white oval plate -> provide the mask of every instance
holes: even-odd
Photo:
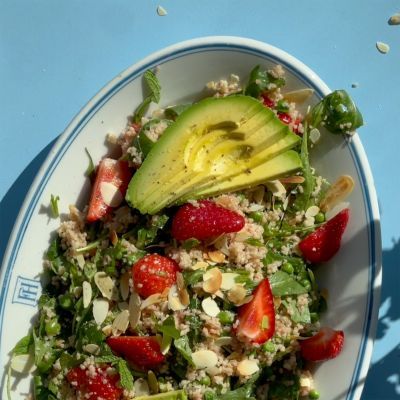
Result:
[[[52,149],[36,178],[22,207],[9,242],[1,272],[0,315],[0,341],[3,393],[1,398],[6,399],[4,370],[9,360],[9,354],[15,344],[29,329],[36,312],[37,300],[40,294],[39,274],[42,268],[42,257],[49,244],[51,235],[59,224],[59,220],[49,219],[44,209],[48,207],[51,194],[60,195],[60,211],[67,213],[69,204],[84,205],[88,198],[89,184],[84,174],[88,161],[84,149],[88,147],[96,164],[108,150],[105,144],[105,137],[108,132],[120,133],[126,125],[127,118],[142,99],[142,73],[150,68],[159,67],[158,75],[162,86],[161,106],[194,100],[203,90],[206,82],[226,77],[232,72],[244,78],[257,63],[269,68],[279,63],[286,69],[288,90],[309,87],[315,89],[314,102],[331,91],[317,75],[302,63],[281,50],[254,40],[232,37],[207,37],[183,42],[155,53],[129,68],[104,87],[83,109],[71,123]],[[357,135],[347,142],[340,136],[325,134],[313,155],[313,163],[322,175],[333,181],[340,175],[349,174],[355,178],[356,186],[349,200],[351,204],[351,220],[344,237],[341,250],[332,262],[320,268],[317,275],[320,285],[329,289],[328,310],[323,322],[332,327],[344,330],[346,339],[344,350],[338,358],[321,364],[315,371],[316,385],[325,400],[359,399],[370,362],[378,310],[381,281],[381,248],[378,205],[372,177],[365,153]],[[22,378],[13,389],[13,399],[23,399],[29,390],[30,378]]]

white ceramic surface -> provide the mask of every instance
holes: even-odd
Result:
[[[38,275],[42,268],[42,257],[49,244],[52,232],[58,227],[59,220],[49,219],[43,208],[48,207],[51,193],[60,195],[60,212],[67,212],[69,204],[84,205],[88,198],[89,183],[84,175],[88,160],[83,148],[89,149],[96,164],[109,150],[104,141],[107,132],[121,133],[126,124],[127,118],[142,99],[142,74],[147,68],[159,67],[158,75],[162,86],[161,106],[184,102],[198,98],[206,82],[226,77],[232,72],[244,78],[257,63],[269,68],[280,62],[286,70],[288,90],[306,87],[315,89],[314,102],[331,91],[309,68],[283,51],[263,43],[247,39],[231,37],[209,37],[181,43],[158,52],[127,69],[102,89],[84,108],[71,123],[50,152],[28,194],[15,225],[1,270],[0,317],[0,360],[3,374],[8,361],[9,353],[19,338],[27,332],[35,315],[39,290]],[[312,155],[313,162],[320,173],[332,181],[341,174],[351,174],[357,184],[349,200],[351,204],[351,220],[345,234],[340,252],[333,261],[318,269],[317,278],[321,286],[329,289],[328,310],[323,322],[334,328],[344,330],[346,337],[345,347],[340,357],[320,365],[315,372],[316,384],[325,400],[356,399],[360,397],[370,360],[377,317],[381,279],[381,250],[378,206],[370,169],[360,141],[356,134],[349,142],[344,142],[342,137],[324,133],[321,142]],[[29,390],[29,379],[23,377],[13,389],[13,399],[23,399]],[[5,380],[3,375],[1,398],[5,398]]]

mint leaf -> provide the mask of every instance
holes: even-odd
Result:
[[[119,359],[117,366],[118,371],[120,376],[120,383],[123,388],[129,391],[133,390],[134,386],[133,385],[133,378],[131,373],[125,360],[121,359]]]
[[[302,324],[311,322],[310,313],[309,309],[307,305],[303,306],[301,312],[299,309],[297,305],[295,300],[291,299],[286,300],[284,299],[283,298],[282,302],[289,314],[291,319],[296,323],[302,323]]]
[[[20,355],[29,354],[30,347],[33,343],[33,337],[32,333],[31,333],[19,340],[15,346],[12,352],[13,355]]]
[[[113,355],[106,355],[104,356],[96,357],[95,361],[97,362],[95,363],[112,363],[110,364],[118,363],[121,359],[120,357]]]
[[[293,295],[304,294],[308,292],[306,288],[299,283],[293,278],[288,274],[282,271],[278,271],[269,277],[269,280],[271,287],[272,292],[274,296],[282,296]]]
[[[178,339],[180,336],[180,332],[175,326],[175,321],[173,317],[169,316],[162,324],[158,326],[158,331],[162,333],[165,335],[172,337],[174,339]]]
[[[174,339],[174,345],[177,350],[188,363],[192,366],[194,366],[194,364],[191,356],[192,352],[189,344],[189,340],[187,336],[183,336],[178,339]]]

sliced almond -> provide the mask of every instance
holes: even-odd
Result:
[[[265,187],[261,185],[262,186],[259,186],[253,191],[252,196],[254,200],[255,203],[260,204],[262,203],[264,198],[265,192]]]
[[[239,231],[235,236],[235,241],[240,242],[244,242],[251,237],[251,234],[249,232],[245,231]]]
[[[231,337],[220,337],[214,341],[215,345],[220,346],[227,346],[233,343],[233,338]]]
[[[303,225],[306,227],[310,227],[314,225],[315,223],[315,218],[313,217],[306,217],[303,222]]]
[[[221,291],[222,290],[229,290],[233,288],[236,284],[235,279],[239,276],[237,273],[233,273],[229,272],[227,273],[222,273]]]
[[[157,378],[153,371],[149,370],[147,380],[148,380],[148,384],[150,391],[151,394],[157,394],[159,391],[159,386]]]
[[[190,302],[190,299],[188,291],[187,292],[186,288],[182,288],[184,289],[179,290],[178,294],[180,302],[185,306],[188,306]]]
[[[119,302],[118,305],[118,309],[121,311],[128,310],[129,308],[128,303],[126,302]]]
[[[387,54],[390,50],[390,46],[386,43],[379,41],[377,43],[376,41],[376,46],[379,52],[383,54]]]
[[[123,274],[120,279],[120,290],[121,296],[123,300],[127,300],[129,296],[130,290],[129,280],[131,276],[132,275],[128,272],[127,272]]]
[[[107,299],[101,298],[95,298],[93,302],[93,316],[95,321],[99,326],[103,323],[107,316],[107,314],[109,310],[109,303]]]
[[[120,312],[114,320],[112,324],[112,332],[114,336],[117,336],[123,333],[127,330],[129,323],[129,311],[127,310],[123,310],[125,311]]]
[[[112,325],[107,325],[102,328],[102,332],[103,332],[106,337],[107,335],[107,337],[112,335]]]
[[[283,94],[284,98],[289,102],[291,102],[300,103],[305,101],[310,98],[313,94],[315,90],[308,88],[304,88],[306,89],[301,89],[289,92]]]
[[[210,260],[216,263],[223,263],[225,260],[225,254],[218,250],[214,251],[208,252],[208,256]]]
[[[88,307],[92,299],[92,287],[90,283],[86,281],[84,281],[82,285],[82,291],[83,303],[83,307],[86,308]]]
[[[150,393],[149,386],[147,380],[146,380],[142,378],[138,378],[134,383],[134,389],[135,397],[144,396],[148,396]]]
[[[80,268],[83,269],[85,264],[85,260],[83,255],[81,254],[76,255],[75,257]]]
[[[320,205],[320,209],[324,212],[328,211],[345,198],[351,193],[353,189],[355,184],[353,178],[347,175],[342,175],[344,176],[339,177],[337,181],[328,189]]]
[[[88,344],[83,347],[83,348],[85,351],[91,354],[97,354],[99,352],[100,348],[98,345],[94,344]]]
[[[202,269],[206,269],[209,265],[209,264],[203,261],[200,261],[198,262],[191,267],[192,270]]]
[[[195,365],[196,369],[212,368],[213,367],[218,363],[218,358],[217,354],[213,351],[204,349],[205,350],[200,350],[193,353],[192,354],[192,358],[193,362]]]
[[[237,284],[236,283],[234,287],[233,288],[229,290],[227,296],[229,300],[230,301],[234,304],[237,305],[241,305],[245,298],[247,292],[243,285]]]
[[[310,143],[315,144],[320,140],[321,135],[320,131],[316,128],[312,128],[309,134]]]
[[[210,297],[206,297],[202,302],[202,307],[204,312],[208,315],[212,317],[215,317],[219,314],[220,310],[220,309],[215,301]]]
[[[203,275],[203,290],[208,293],[214,293],[218,291],[220,289],[222,281],[222,275],[221,271],[217,268],[213,268],[209,270]]]
[[[389,25],[400,25],[400,13],[395,13],[397,14],[392,15],[389,19],[388,21]]]
[[[177,272],[176,275],[176,282],[178,290],[178,291],[185,288],[185,284],[183,276],[183,274],[179,272]]]
[[[156,293],[149,296],[144,300],[141,303],[141,307],[140,305],[141,310],[143,310],[151,305],[159,303],[161,300],[161,295],[160,293]]]
[[[108,299],[114,299],[115,297],[115,282],[104,272],[97,272],[94,277],[94,280],[96,285],[104,297]]]
[[[290,176],[292,177],[287,177],[281,178],[279,179],[281,183],[286,184],[300,184],[304,182],[305,180],[306,179],[302,176]]]
[[[314,217],[318,214],[320,210],[318,206],[313,205],[308,208],[305,213],[305,217]]]
[[[176,285],[173,285],[170,289],[168,295],[168,305],[169,309],[173,311],[177,311],[185,309],[186,307],[188,307],[181,303],[178,293]]]
[[[224,299],[225,295],[224,294],[221,290],[217,290],[219,291],[216,291],[213,295],[214,298],[215,296],[220,298],[223,299]]]
[[[241,361],[240,361],[238,365],[237,366],[237,372],[242,376],[249,376],[259,371],[258,361],[251,359],[245,359]]]
[[[111,230],[109,236],[111,243],[115,246],[118,242],[118,237],[116,232],[114,231],[116,230]]]
[[[340,202],[340,203],[334,206],[333,208],[326,212],[325,217],[326,217],[326,221],[328,221],[336,216],[338,213],[347,208],[351,205],[350,204],[349,202]]]
[[[136,327],[140,319],[141,313],[141,300],[139,296],[136,292],[133,292],[130,297],[128,306],[129,312],[129,320],[130,326],[133,330]]]
[[[280,198],[284,198],[286,195],[286,189],[282,183],[278,180],[274,180],[266,183],[267,188],[271,191],[274,196]]]
[[[100,187],[100,192],[103,200],[106,205],[113,208],[117,207],[122,203],[123,199],[123,197],[121,192],[117,186],[110,182],[101,182]]]
[[[32,372],[36,369],[34,360],[34,356],[31,354],[23,354],[19,355],[16,355],[12,357],[11,362],[11,369],[17,373],[28,374]]]

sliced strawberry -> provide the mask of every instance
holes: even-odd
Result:
[[[90,367],[80,368],[83,366],[76,366],[67,373],[66,378],[71,385],[79,394],[78,398],[82,398],[90,400],[106,399],[109,400],[117,400],[121,399],[123,391],[118,385],[120,379],[119,374],[114,371],[110,371],[108,367],[88,366]]]
[[[172,222],[172,236],[178,240],[184,240],[192,238],[203,240],[226,233],[236,232],[241,230],[244,227],[245,221],[244,217],[234,212],[216,204],[215,202],[207,200],[203,200],[194,205],[189,203],[182,206],[175,215]]]
[[[159,341],[155,337],[143,336],[112,336],[107,339],[107,343],[113,351],[135,365],[136,367],[144,369],[152,369],[157,367],[165,361],[165,356],[161,353]]]
[[[349,209],[344,209],[333,218],[317,229],[306,237],[299,243],[299,247],[305,259],[312,263],[319,263],[328,261],[336,254],[340,247],[342,237],[349,219]]]
[[[247,342],[262,344],[271,338],[275,331],[275,314],[273,297],[268,279],[263,279],[259,284],[253,293],[253,299],[248,303],[241,306],[238,311],[238,318],[237,325],[235,329],[238,339]]]
[[[260,96],[262,96],[262,101],[265,106],[269,108],[274,108],[276,104],[275,103],[266,93],[264,93]]]
[[[303,358],[309,361],[322,361],[334,358],[339,355],[342,350],[344,342],[344,335],[343,331],[337,331],[327,327],[323,327],[317,334],[310,338],[304,340],[300,340],[299,342]]]
[[[179,270],[179,266],[174,260],[157,254],[150,254],[142,258],[133,265],[132,270],[132,274],[135,290],[141,297],[145,298],[153,294],[161,293],[166,289],[172,286],[176,281],[176,274]]]
[[[119,206],[123,200],[132,174],[126,161],[118,160],[114,160],[109,158],[105,158],[100,163],[97,172],[95,181],[92,190],[87,218],[87,222],[94,222],[107,214],[114,208]]]

